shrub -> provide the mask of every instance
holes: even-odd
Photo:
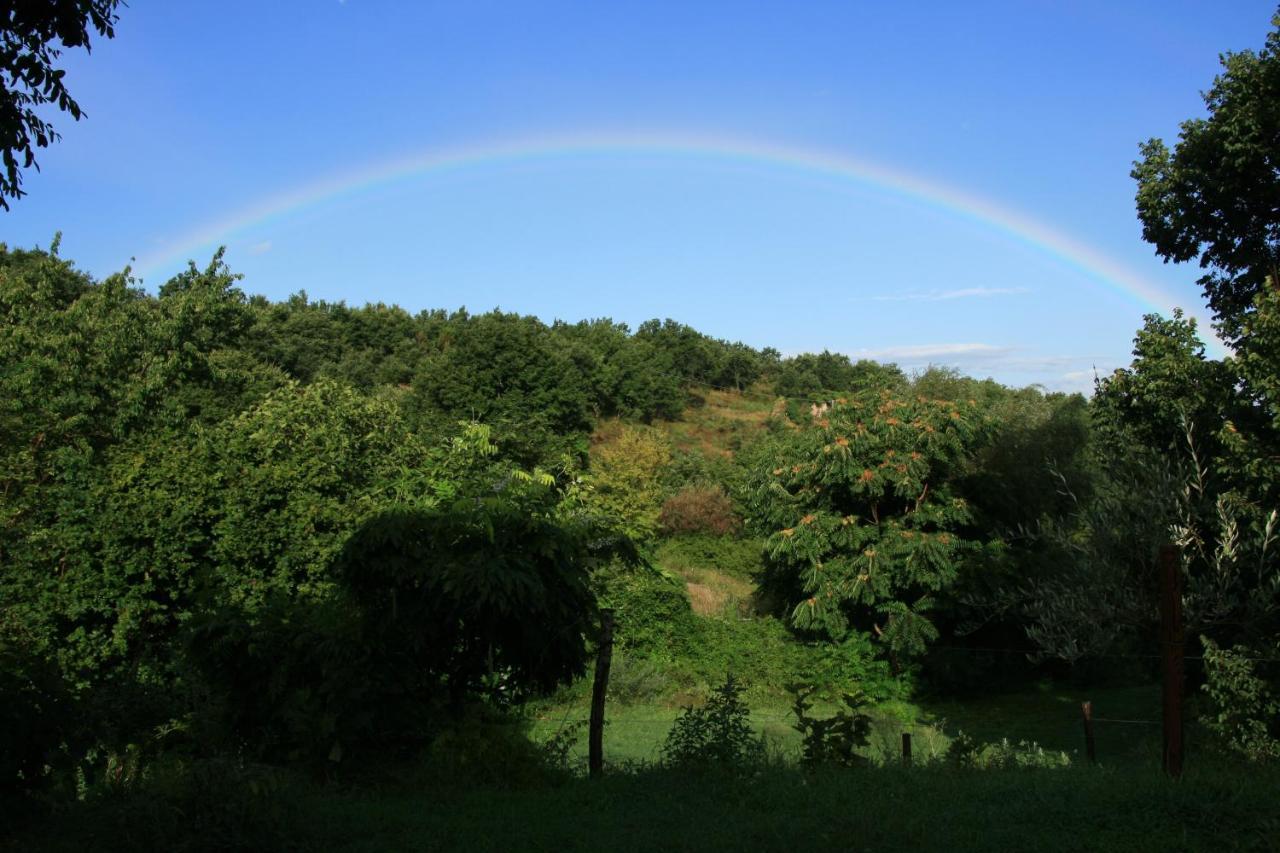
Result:
[[[621,566],[612,566],[596,574],[594,580],[601,605],[614,608],[616,619],[616,645],[635,654],[669,661],[690,653],[696,648],[699,637],[699,621],[692,611],[682,582],[666,573],[648,569],[631,570]]]
[[[447,785],[463,784],[507,789],[542,785],[555,780],[567,771],[570,751],[582,727],[571,725],[546,743],[536,743],[528,737],[523,722],[486,712],[482,707],[474,706],[439,733],[429,748],[425,768],[433,781]]]
[[[205,851],[245,851],[264,850],[297,851],[326,849],[333,841],[313,819],[301,820],[302,788],[295,777],[275,769],[224,758],[185,762],[164,760],[148,767],[136,785],[90,791],[84,802],[75,806],[74,819],[63,822],[50,849],[118,851],[163,851],[167,853],[201,853]]]
[[[742,523],[734,511],[733,502],[720,485],[689,485],[667,499],[662,505],[658,520],[661,530],[668,535],[694,534],[699,533],[717,536],[726,536],[736,532]]]
[[[1231,749],[1252,761],[1272,761],[1280,759],[1280,698],[1276,697],[1267,681],[1258,676],[1249,657],[1250,650],[1242,645],[1225,650],[1206,638],[1202,638],[1205,651],[1206,682],[1202,688],[1210,697],[1213,708],[1205,720],[1207,727]]]
[[[655,702],[668,691],[671,685],[665,673],[651,661],[627,654],[620,654],[613,658],[609,681],[608,692],[610,701],[625,705]]]
[[[869,636],[862,632],[852,632],[840,642],[810,644],[799,672],[801,683],[812,686],[817,695],[835,698],[849,692],[856,692],[876,701],[900,698],[912,687],[912,679],[904,676],[895,677],[888,662],[877,657],[877,648]]]
[[[1013,743],[1006,738],[997,743],[979,743],[961,733],[952,744],[948,752],[949,761],[960,767],[985,770],[994,769],[1018,769],[1035,768],[1050,769],[1071,767],[1071,758],[1067,753],[1060,751],[1049,751],[1033,741],[1020,741]]]
[[[723,685],[715,689],[704,707],[686,707],[676,720],[662,748],[663,760],[670,765],[683,768],[744,768],[759,765],[764,759],[765,748],[763,740],[754,734],[749,723],[749,710],[741,698],[743,689],[730,674]]]
[[[547,770],[567,774],[572,771],[574,762],[571,756],[573,749],[588,726],[588,720],[575,720],[564,724],[549,738],[540,744],[542,758]]]
[[[683,535],[664,540],[656,556],[656,561],[665,568],[684,573],[684,570],[712,570],[721,574],[737,578],[751,579],[761,570],[764,544],[758,539],[714,536],[708,535]]]
[[[56,755],[72,724],[74,709],[69,691],[53,663],[34,653],[22,643],[21,635],[0,623],[0,824],[14,825],[30,811],[32,801],[26,796],[48,787],[55,781],[48,768],[56,762]]]
[[[802,735],[802,763],[810,767],[822,765],[855,766],[865,765],[869,759],[856,751],[868,747],[872,718],[863,710],[867,700],[862,693],[847,693],[842,697],[846,708],[839,710],[829,718],[816,718],[809,714],[812,705],[810,698],[814,691],[812,687],[794,688],[793,711],[797,718],[794,728]]]
[[[652,540],[657,530],[662,494],[661,475],[671,458],[669,442],[663,433],[651,427],[620,425],[615,422],[598,431],[591,453],[591,487],[586,496],[587,507],[607,518],[609,523],[637,541],[644,542]]]

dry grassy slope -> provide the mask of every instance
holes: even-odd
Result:
[[[691,396],[696,402],[685,409],[681,421],[657,422],[652,426],[666,436],[674,454],[696,453],[715,461],[731,459],[737,450],[766,433],[771,417],[785,418],[786,400],[775,395],[770,384],[760,383],[742,392],[705,388],[692,389]],[[745,574],[735,575],[699,563],[667,548],[659,548],[657,564],[685,580],[692,609],[700,615],[710,617],[748,618],[752,615],[755,585]],[[593,451],[616,440],[622,428],[621,422],[612,419],[601,423],[590,439]]]
[[[748,618],[753,615],[756,586],[751,580],[665,554],[660,549],[657,562],[669,572],[684,579],[692,610],[699,615],[709,617]]]
[[[785,401],[774,394],[771,387],[762,383],[753,386],[742,393],[709,388],[695,389],[693,393],[703,404],[686,407],[680,421],[657,424],[669,435],[674,451],[700,452],[707,457],[731,457],[736,449],[767,431],[767,424],[771,416],[785,417]]]

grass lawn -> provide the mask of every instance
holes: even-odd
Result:
[[[248,797],[191,797],[171,802],[161,796],[102,802],[67,815],[18,840],[11,850],[211,851],[216,850],[460,851],[475,853],[518,851],[885,851],[1159,851],[1280,851],[1280,777],[1275,769],[1244,773],[1241,768],[1201,765],[1177,783],[1146,767],[992,771],[889,767],[808,773],[780,766],[743,776],[683,774],[652,770],[542,784],[480,784],[425,778],[416,785],[384,788],[306,786]]]
[[[362,851],[736,851],[740,850],[873,851],[1280,851],[1280,768],[1251,767],[1191,750],[1183,780],[1170,781],[1159,771],[1157,726],[1098,724],[1100,767],[1084,766],[1078,701],[1091,698],[1100,718],[1157,719],[1158,687],[1147,686],[1079,691],[1049,686],[974,700],[880,706],[872,741],[882,766],[804,772],[794,762],[800,744],[785,707],[757,707],[751,720],[774,746],[768,766],[745,774],[698,774],[659,768],[653,764],[679,709],[655,704],[610,707],[605,743],[608,771],[602,780],[529,774],[528,758],[497,751],[481,765],[419,763],[332,786],[299,779],[268,785],[248,774],[210,783],[194,773],[177,783],[84,804],[41,825],[1,850],[88,850],[187,851],[288,849]],[[917,759],[940,753],[959,730],[981,741],[1032,740],[1077,758],[1068,769],[962,770],[942,761],[903,768],[895,759],[900,732],[915,727]],[[584,696],[537,711],[527,730],[534,741],[544,741],[568,721],[587,718]],[[584,759],[585,729],[574,754]]]
[[[1246,784],[1235,774],[1209,770],[1192,772],[1179,784],[1140,770],[986,771],[874,769],[812,775],[783,770],[748,778],[684,777],[668,773],[618,775],[595,783],[583,779],[560,787],[533,790],[464,792],[438,800],[420,795],[335,799],[323,805],[338,850],[578,851],[618,850],[995,851],[1071,851],[1280,850],[1280,822],[1275,807],[1280,790],[1274,773]]]
[[[952,739],[961,732],[980,742],[1033,741],[1050,750],[1067,752],[1075,761],[1083,761],[1084,744],[1079,703],[1092,700],[1095,718],[1144,722],[1095,722],[1095,736],[1099,761],[1104,767],[1122,765],[1158,766],[1160,753],[1160,694],[1158,685],[1080,689],[1065,688],[1047,683],[1026,690],[961,700],[883,705],[873,711],[872,753],[877,759],[896,759],[902,731],[913,733],[913,750],[917,760],[940,756]],[[632,705],[610,704],[603,744],[607,762],[620,765],[657,761],[662,743],[681,709],[658,704]],[[752,723],[781,757],[793,759],[799,755],[800,737],[793,727],[795,719],[787,705],[779,704],[753,708]],[[534,715],[531,736],[542,742],[575,721],[585,721],[589,715],[589,697],[583,695],[566,704],[543,707]],[[571,755],[581,762],[586,758],[585,728]],[[1194,761],[1194,731],[1189,733],[1190,761]],[[834,707],[817,707],[818,712],[832,713]]]

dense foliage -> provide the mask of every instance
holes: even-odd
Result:
[[[244,294],[219,255],[146,294],[125,272],[97,282],[51,251],[0,250],[0,770],[0,793],[17,807],[136,784],[167,767],[215,768],[227,758],[303,767],[321,777],[393,756],[429,754],[441,767],[501,767],[510,747],[475,734],[482,722],[540,695],[579,689],[601,604],[617,613],[616,697],[624,703],[706,696],[678,719],[664,753],[670,765],[760,764],[745,700],[796,689],[794,712],[809,764],[861,764],[871,725],[865,700],[901,700],[920,684],[942,692],[998,682],[1039,664],[1145,659],[1155,639],[1155,547],[1173,541],[1184,553],[1186,623],[1199,652],[1207,725],[1227,748],[1259,762],[1275,758],[1274,638],[1280,630],[1280,299],[1274,285],[1274,213],[1255,205],[1241,221],[1196,208],[1217,149],[1243,126],[1266,127],[1275,45],[1261,54],[1233,57],[1211,96],[1212,119],[1188,125],[1175,153],[1151,142],[1136,173],[1147,236],[1173,261],[1200,257],[1212,272],[1203,284],[1233,353],[1211,360],[1192,320],[1151,316],[1136,338],[1132,366],[1099,380],[1094,398],[1009,388],[935,367],[917,374],[828,352],[790,356],[709,337],[675,321],[547,323],[533,317],[318,303],[301,294],[277,303]],[[956,753],[967,767],[1062,765],[1060,754],[1003,742]],[[812,714],[813,701],[855,697],[835,716]],[[551,746],[562,768],[572,746],[566,736]]]
[[[582,720],[568,720],[541,746],[525,736],[547,704],[582,699],[601,606],[617,617],[610,707],[683,707],[651,755],[659,784],[718,767],[742,804],[850,789],[846,813],[887,802],[890,823],[922,785],[952,795],[985,785],[1001,798],[1031,797],[1030,816],[1111,776],[1067,776],[1071,755],[1029,739],[946,737],[907,700],[990,688],[1028,675],[1148,679],[1157,643],[1156,549],[1178,546],[1193,709],[1219,757],[1258,765],[1280,761],[1280,309],[1276,168],[1280,17],[1262,52],[1231,54],[1206,97],[1210,117],[1185,123],[1176,149],[1152,139],[1134,170],[1145,236],[1168,261],[1200,260],[1204,290],[1230,354],[1211,359],[1193,319],[1150,315],[1135,337],[1132,364],[1098,380],[1093,398],[1012,388],[938,367],[915,373],[827,351],[792,355],[713,338],[672,320],[551,322],[504,312],[425,311],[246,296],[219,254],[147,293],[126,272],[96,281],[50,251],[0,250],[0,822],[7,829],[47,808],[88,816],[89,832],[66,821],[66,846],[130,849],[333,848],[322,810],[341,798],[299,780],[378,780],[369,770],[426,774],[411,783],[466,804],[455,783],[513,790],[566,782]],[[19,63],[17,108],[47,100],[78,114],[51,68],[50,38],[87,46],[88,27],[110,37],[115,2],[1,10],[10,62]],[[1195,832],[1216,843],[1223,823],[1248,828],[1239,846],[1268,850],[1277,830],[1263,795],[1209,776]],[[804,777],[778,767],[750,703],[775,703],[790,692],[789,730]],[[890,771],[904,726],[938,741],[909,776]],[[14,153],[30,143],[13,137],[0,197],[19,195]],[[1145,834],[1119,835],[1125,849],[1157,837],[1182,804]],[[876,763],[889,793],[854,774],[825,776]],[[978,773],[1017,769],[1025,777],[1002,789]],[[984,817],[958,844],[986,836],[1005,814]],[[880,816],[863,836],[899,844]],[[39,138],[48,124],[18,115]]]
[[[812,427],[781,438],[772,454],[775,466],[758,488],[757,519],[776,526],[769,539],[768,581],[794,603],[789,617],[796,626],[840,639],[852,628],[881,634],[895,653],[917,654],[938,634],[926,615],[936,594],[953,586],[964,558],[982,543],[965,535],[973,517],[967,502],[954,491],[957,469],[980,434],[981,424],[975,403],[896,397],[886,390],[840,401]]]

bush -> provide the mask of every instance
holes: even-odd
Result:
[[[764,544],[758,539],[700,535],[683,535],[664,540],[656,556],[656,562],[673,571],[688,569],[707,569],[736,578],[751,579],[761,570]]]
[[[668,676],[651,661],[623,653],[613,658],[608,686],[608,694],[610,701],[623,705],[651,703],[656,701],[668,692],[671,686]]]
[[[699,620],[692,611],[682,582],[664,572],[650,569],[631,569],[621,566],[612,566],[596,574],[594,581],[601,605],[614,608],[616,620],[616,645],[638,656],[670,661],[692,654],[697,647],[700,633]]]
[[[669,441],[661,431],[650,427],[633,426],[612,422],[597,431],[591,453],[590,489],[585,494],[587,506],[607,519],[608,523],[639,542],[651,542],[657,530],[662,497],[661,474],[672,458]]]
[[[91,791],[83,803],[75,805],[74,820],[64,820],[54,837],[58,843],[42,849],[182,853],[273,850],[294,851],[326,849],[331,841],[313,817],[301,819],[301,785],[294,777],[271,768],[223,758],[191,762],[163,761],[147,767],[135,785]]]
[[[947,757],[954,764],[960,767],[984,770],[997,769],[1027,769],[1031,768],[1052,769],[1070,767],[1072,762],[1068,753],[1049,751],[1033,741],[1019,741],[1013,744],[1006,738],[997,743],[979,743],[961,733],[952,744]]]
[[[543,785],[561,778],[567,773],[570,751],[582,727],[573,724],[545,743],[539,745],[529,738],[523,721],[498,716],[480,707],[474,707],[440,732],[429,747],[425,768],[434,782],[451,786],[462,784],[510,789]]]
[[[1256,673],[1248,648],[1239,645],[1229,650],[1221,648],[1207,638],[1203,638],[1206,680],[1202,688],[1211,700],[1213,708],[1205,721],[1208,728],[1232,750],[1253,762],[1280,760],[1280,702],[1269,684]]]
[[[661,530],[668,535],[694,534],[699,533],[717,536],[727,536],[737,531],[742,524],[735,512],[732,501],[720,485],[689,485],[667,499],[662,505],[658,520]]]
[[[800,682],[813,687],[817,695],[837,698],[851,691],[866,695],[870,700],[879,701],[903,698],[910,692],[912,679],[903,676],[895,677],[888,662],[878,657],[876,646],[868,635],[862,632],[852,632],[839,643],[815,643],[808,646],[803,665],[799,668]]]
[[[794,689],[793,711],[797,718],[794,728],[801,734],[803,742],[802,763],[811,767],[826,765],[845,766],[861,766],[868,762],[867,757],[856,752],[868,746],[872,719],[863,709],[866,704],[866,696],[860,693],[847,693],[842,697],[846,708],[839,710],[829,718],[810,717],[812,687]]]
[[[54,664],[34,654],[19,642],[21,638],[14,632],[0,630],[0,825],[14,825],[30,811],[32,802],[28,796],[48,787],[55,781],[48,768],[57,763],[55,755],[66,738],[73,719],[72,698]]]
[[[663,761],[670,765],[686,769],[743,768],[757,766],[763,762],[765,753],[763,739],[754,735],[749,722],[749,710],[741,698],[743,689],[730,674],[722,686],[714,690],[706,705],[700,708],[686,707],[676,720],[662,748]]]

